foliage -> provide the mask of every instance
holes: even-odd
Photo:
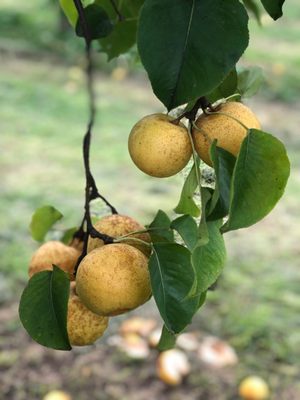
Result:
[[[45,346],[61,350],[71,350],[66,328],[67,318],[67,308],[69,293],[69,280],[66,274],[58,268],[54,266],[53,271],[43,271],[36,274],[30,279],[27,286],[24,290],[21,298],[19,310],[20,318],[24,327],[34,340]]]
[[[148,229],[152,242],[152,253],[149,260],[149,269],[153,296],[164,323],[160,347],[166,349],[175,343],[175,335],[183,331],[204,302],[206,293],[222,273],[226,255],[223,233],[255,224],[270,212],[283,194],[289,175],[289,161],[283,144],[271,134],[255,129],[248,129],[237,159],[213,142],[211,152],[215,174],[215,186],[209,188],[201,182],[201,165],[193,147],[193,164],[185,182],[179,203],[174,211],[182,216],[172,220],[160,209]],[[142,63],[148,74],[154,93],[169,111],[191,102],[191,110],[183,115],[189,122],[189,135],[196,116],[199,106],[191,118],[191,112],[204,97],[210,106],[201,106],[204,113],[207,108],[214,110],[212,103],[252,96],[261,84],[261,75],[258,69],[237,70],[236,65],[249,43],[248,16],[246,8],[237,0],[192,0],[188,3],[181,0],[150,0],[140,1],[130,0],[125,4],[121,1],[112,2],[98,0],[91,4],[84,4],[83,16],[77,19],[72,0],[65,1],[63,7],[78,36],[97,40],[101,50],[107,53],[109,59],[128,51],[135,43],[135,32],[138,51]],[[53,348],[70,349],[66,337],[66,303],[68,288],[60,271],[54,267],[54,272],[42,272],[31,279],[21,298],[20,313],[22,322],[33,338],[43,344]],[[49,217],[44,209],[34,215],[34,227],[43,225],[43,229],[32,229],[33,237],[42,240],[48,230],[59,218],[59,214],[54,212],[55,217]],[[33,293],[41,294],[42,290],[52,299],[35,297],[34,310],[38,311],[42,304],[45,317],[42,325],[35,326],[30,316],[29,300]],[[261,1],[274,20],[282,15],[282,1]],[[43,329],[48,329],[51,321],[56,321],[56,331],[51,331],[52,341],[41,333]],[[260,19],[254,2],[248,2],[244,4]],[[84,30],[83,17],[89,29],[89,38]],[[60,296],[63,300],[62,305],[57,308],[57,300]],[[195,191],[201,201],[199,207],[195,200]],[[40,282],[40,292],[34,289]]]
[[[30,226],[31,234],[33,238],[38,241],[43,241],[47,233],[52,226],[59,220],[64,216],[56,209],[52,206],[44,206],[37,209],[33,215]]]

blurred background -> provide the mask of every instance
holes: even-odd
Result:
[[[69,28],[55,0],[0,0],[0,165],[1,175],[0,194],[0,398],[12,400],[40,400],[51,390],[64,390],[75,400],[98,399],[192,399],[219,400],[238,399],[238,384],[247,375],[259,375],[267,381],[272,390],[272,400],[300,400],[300,270],[299,266],[300,220],[299,206],[300,186],[300,110],[300,4],[298,0],[287,0],[284,9],[284,17],[275,23],[264,14],[261,28],[253,19],[250,24],[251,34],[250,46],[242,60],[243,65],[258,65],[263,68],[266,80],[258,95],[249,103],[260,119],[265,130],[273,133],[286,144],[292,165],[292,172],[285,195],[274,211],[254,227],[225,235],[229,258],[216,291],[209,293],[207,301],[189,329],[200,344],[209,336],[217,337],[233,348],[238,359],[230,365],[221,367],[205,361],[198,350],[183,347],[192,370],[178,387],[169,387],[157,377],[156,366],[157,352],[152,350],[138,360],[116,346],[121,322],[128,316],[113,318],[105,337],[94,346],[75,349],[69,353],[50,350],[35,344],[21,327],[18,317],[18,301],[27,279],[27,267],[31,255],[38,245],[31,239],[28,227],[32,214],[37,207],[50,203],[65,215],[57,230],[77,225],[83,216],[84,176],[81,155],[81,144],[88,116],[84,71],[83,44]],[[170,214],[179,199],[183,176],[161,179],[149,178],[134,167],[127,152],[127,138],[133,124],[144,115],[163,110],[162,106],[153,96],[143,69],[134,62],[134,56],[107,63],[104,55],[96,54],[98,115],[92,144],[91,164],[100,191],[124,214],[130,215],[143,223],[149,223],[159,207]],[[129,316],[142,315],[160,322],[154,303],[150,301],[147,305],[132,312]]]

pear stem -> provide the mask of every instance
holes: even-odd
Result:
[[[154,228],[149,228],[142,230],[133,231],[127,234],[121,236],[117,239],[123,238],[127,238],[133,235],[138,234],[148,233],[152,231],[158,230],[162,231],[161,230],[169,231],[170,229],[171,228],[156,227],[152,227]]]
[[[152,247],[152,244],[137,238],[130,238],[130,241],[133,242],[139,243],[144,245],[148,247]],[[114,238],[113,243],[121,243],[129,240],[127,239],[129,238],[124,237],[120,237],[115,239]]]
[[[182,118],[186,118],[190,121],[195,121],[198,112],[200,108],[204,111],[204,110],[208,109],[212,109],[212,107],[210,103],[206,97],[202,96],[196,102],[191,110],[185,112],[171,122],[177,126],[180,122]]]
[[[230,118],[235,121],[239,124],[246,130],[247,130],[248,132],[249,128],[239,120],[231,115],[227,113],[218,111],[212,111],[214,112],[209,111],[205,111],[206,114],[209,115],[220,115],[225,116],[229,118]]]

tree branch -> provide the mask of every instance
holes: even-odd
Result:
[[[92,41],[84,11],[84,8],[80,0],[73,0],[79,16],[79,22],[82,28],[85,41],[85,48],[87,65],[86,66],[87,86],[89,101],[89,105],[90,115],[87,130],[83,140],[83,155],[86,181],[85,196],[85,212],[83,220],[78,230],[72,237],[82,239],[84,242],[83,251],[77,262],[75,269],[75,275],[81,261],[87,253],[88,236],[101,239],[106,244],[113,243],[113,238],[98,231],[94,228],[91,220],[90,207],[90,202],[99,197],[111,210],[112,214],[117,214],[117,210],[100,194],[97,188],[95,180],[91,172],[90,165],[90,146],[92,131],[94,125],[96,112],[96,105],[94,87],[94,80],[91,41]]]
[[[173,123],[178,125],[180,121],[182,118],[186,118],[190,121],[194,122],[196,118],[196,116],[200,108],[201,108],[204,113],[207,108],[211,109],[212,108],[211,104],[206,97],[202,96],[196,102],[191,110],[185,112],[181,115],[172,121]]]
[[[125,18],[120,11],[117,6],[115,2],[115,0],[110,0],[111,3],[117,15],[120,22],[124,21],[125,19]]]

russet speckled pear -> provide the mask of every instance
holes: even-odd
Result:
[[[213,114],[207,115],[203,114],[197,119],[196,124],[198,129],[194,128],[192,133],[196,151],[201,159],[207,164],[212,166],[212,162],[210,158],[209,149],[214,139],[217,139],[217,146],[226,150],[235,156],[238,155],[242,142],[247,135],[247,131],[237,120],[239,121],[248,128],[260,129],[261,127],[260,123],[255,115],[248,107],[241,103],[237,102],[227,102],[220,107],[216,112],[225,113],[233,117],[217,114]]]
[[[113,215],[106,216],[97,221],[94,225],[95,229],[100,232],[114,238],[120,237],[128,234],[132,232],[138,231],[145,230],[145,227],[141,225],[136,221],[132,218],[124,215],[113,214]],[[149,234],[145,232],[132,235],[127,239],[123,242],[131,245],[135,247],[141,251],[147,256],[149,256],[151,251],[150,247],[141,243],[136,242],[129,238],[136,238],[145,242],[150,243],[151,239]],[[104,243],[101,239],[89,237],[88,244],[88,253],[95,249],[104,245]]]
[[[142,252],[131,245],[121,243],[119,244],[109,244],[95,249],[86,255],[80,264],[77,272],[76,281],[76,289],[79,297],[85,306],[96,314],[110,316],[121,314],[131,310],[143,304],[150,298],[151,294],[150,277],[148,267],[148,259]]]
[[[91,345],[98,339],[102,336],[108,325],[108,318],[104,316],[100,316],[87,309],[76,294],[76,287],[75,282],[72,282],[71,285],[70,295],[68,303],[67,328],[70,344],[73,346],[80,346]]]
[[[70,279],[75,279],[73,274],[76,263],[80,255],[80,251],[72,247],[66,245],[58,241],[49,241],[44,244],[40,247],[37,250],[33,255],[30,261],[29,268],[28,272],[30,277],[36,273],[41,271],[53,269],[53,264],[57,266],[67,273],[69,274]]]
[[[173,118],[164,114],[153,114],[143,118],[134,125],[129,136],[128,146],[130,155],[136,166],[145,173],[154,177],[168,177],[174,175],[183,169],[190,159],[192,152],[192,148],[186,127],[181,122],[177,125],[171,122]]]

